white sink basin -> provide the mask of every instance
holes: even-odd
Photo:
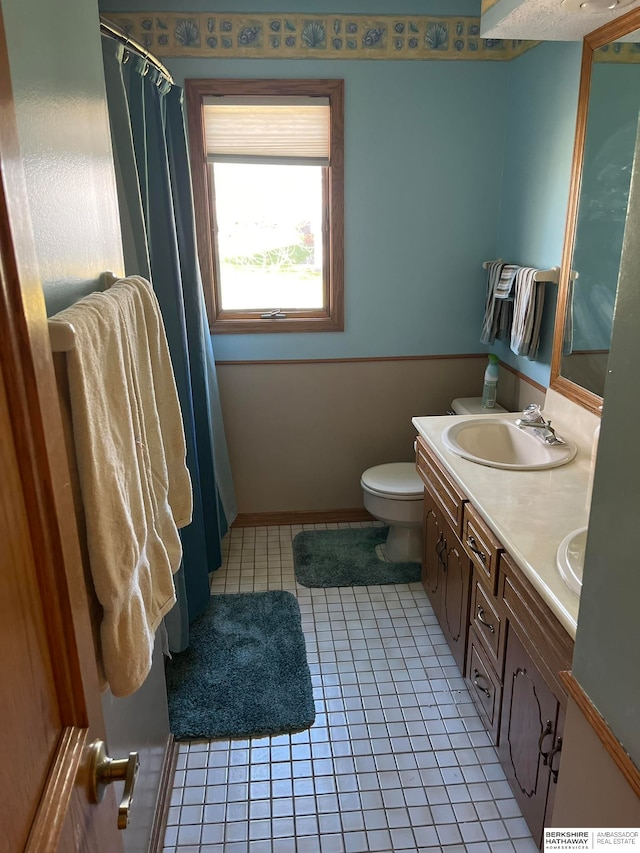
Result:
[[[476,419],[459,421],[443,430],[442,439],[448,450],[470,461],[490,467],[515,470],[536,470],[556,467],[566,464],[576,455],[576,446],[569,442],[561,445],[548,445],[534,434],[516,426],[513,421],[483,416]]]
[[[573,531],[562,540],[557,552],[557,566],[560,574],[567,586],[575,595],[580,596],[582,587],[582,580],[587,534],[587,528],[583,527]]]

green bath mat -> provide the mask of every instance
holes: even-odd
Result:
[[[392,563],[378,559],[375,549],[377,545],[385,542],[389,527],[372,527],[368,528],[342,528],[333,530],[303,531],[293,538],[293,550],[295,573],[297,581],[306,587],[334,587],[418,582],[421,577],[421,564],[412,562]]]
[[[170,728],[176,738],[182,740],[225,738],[244,738],[300,731],[313,725],[315,713],[311,680],[297,599],[285,590],[212,596],[206,611],[191,624],[189,648],[168,661],[166,671],[169,706]]]

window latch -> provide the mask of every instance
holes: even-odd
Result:
[[[281,319],[286,318],[286,314],[279,309],[275,309],[270,312],[264,313],[260,315],[262,319]]]

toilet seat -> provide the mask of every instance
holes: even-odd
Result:
[[[372,494],[397,500],[411,501],[422,500],[424,487],[413,463],[389,463],[368,468],[362,475],[361,480],[362,488]]]

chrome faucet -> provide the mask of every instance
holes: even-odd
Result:
[[[532,428],[543,441],[550,445],[554,445],[565,444],[564,440],[557,435],[550,421],[545,420],[539,405],[535,404],[530,404],[523,410],[521,418],[518,418],[515,422],[517,426],[523,429]]]

